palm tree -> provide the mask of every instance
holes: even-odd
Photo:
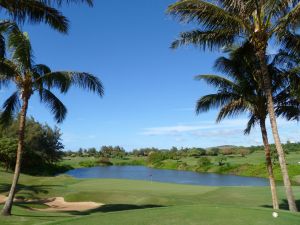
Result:
[[[217,118],[217,123],[227,117],[234,116],[248,112],[249,116],[249,120],[244,134],[249,134],[251,130],[256,124],[260,125],[261,132],[265,151],[266,162],[272,196],[273,208],[278,209],[279,207],[272,165],[270,145],[269,144],[266,126],[267,108],[267,101],[261,87],[261,82],[255,73],[258,63],[255,56],[253,49],[249,43],[248,43],[243,46],[234,50],[230,50],[229,54],[229,58],[221,57],[216,61],[215,67],[217,70],[226,74],[228,78],[216,75],[201,75],[196,77],[197,79],[202,80],[212,86],[217,88],[217,93],[208,95],[201,97],[197,103],[196,110],[197,114],[208,111],[213,108],[220,108]],[[280,71],[275,68],[272,62],[268,67],[269,72],[274,76],[271,76],[278,79]],[[273,93],[277,93],[283,85],[277,82],[282,80],[277,79],[276,84],[273,89]]]
[[[299,28],[300,14],[300,0],[239,0],[218,0],[214,1],[196,0],[180,0],[169,6],[168,13],[176,17],[182,22],[190,23],[194,22],[200,25],[198,29],[181,33],[179,38],[173,42],[172,47],[177,48],[178,46],[191,44],[212,50],[242,42],[247,40],[254,46],[255,54],[259,62],[259,66],[256,72],[262,77],[264,89],[266,95],[268,112],[272,129],[272,132],[279,158],[288,204],[291,211],[297,211],[295,200],[288,173],[285,156],[281,143],[279,135],[272,93],[272,85],[267,64],[267,48],[271,41],[275,39],[277,43],[280,43],[282,48],[290,48],[291,52],[300,50],[300,38],[295,31]]]
[[[8,41],[8,45],[11,51],[11,59],[3,58],[0,62],[0,87],[11,82],[15,84],[17,90],[3,103],[3,110],[0,119],[2,123],[7,123],[13,115],[19,113],[19,121],[18,144],[16,162],[14,176],[8,198],[2,211],[2,215],[10,215],[16,188],[20,173],[22,157],[22,153],[24,148],[24,142],[26,119],[27,112],[29,101],[33,94],[37,93],[40,97],[41,102],[46,104],[54,115],[55,120],[58,122],[62,122],[66,116],[67,110],[63,103],[59,100],[51,90],[51,89],[56,88],[62,93],[66,93],[72,85],[97,93],[99,96],[103,96],[103,86],[98,78],[88,73],[61,71],[57,72],[53,72],[46,65],[38,64],[34,64],[31,45],[27,33],[22,33],[17,26],[14,26],[9,34]]]

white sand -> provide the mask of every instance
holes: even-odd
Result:
[[[41,203],[42,203],[48,206],[49,206],[49,208],[43,209],[36,209],[34,210],[45,211],[81,211],[79,212],[95,209],[103,205],[104,204],[93,202],[66,202],[63,197],[54,197],[56,198],[52,198],[41,200],[36,201],[32,200],[28,200],[24,202]],[[3,195],[0,195],[0,204],[4,203],[7,197]]]

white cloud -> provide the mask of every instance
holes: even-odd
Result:
[[[239,135],[243,133],[243,130],[241,129],[218,129],[216,130],[212,130],[204,131],[204,130],[192,132],[192,134],[198,137],[210,137],[215,136],[220,137],[218,136],[227,137],[232,136]]]
[[[225,144],[246,145],[244,146],[257,145],[262,145],[262,140],[259,126],[256,126],[252,131],[250,135],[244,135],[244,130],[249,119],[245,118],[243,119],[235,119],[225,120],[218,124],[211,120],[209,121],[203,121],[196,123],[183,123],[172,126],[166,126],[145,128],[140,134],[145,136],[162,137],[166,140],[170,140],[169,137],[175,142],[194,143],[200,143],[204,146],[215,146]],[[287,140],[300,141],[299,132],[299,124],[294,122],[289,122],[283,119],[277,119],[280,136],[284,144]],[[267,120],[267,125],[270,143],[273,143],[273,140],[270,125]]]
[[[176,135],[180,134],[189,133],[196,135],[203,132],[207,132],[207,130],[215,129],[214,130],[209,132],[223,132],[223,134],[228,133],[237,133],[231,129],[236,128],[240,128],[239,131],[241,131],[241,127],[244,127],[247,121],[247,120],[242,119],[238,119],[236,120],[227,120],[221,123],[217,124],[213,121],[208,121],[195,124],[168,126],[145,128],[143,132],[142,131],[142,135],[152,136],[165,135]],[[223,130],[226,129],[228,130]]]

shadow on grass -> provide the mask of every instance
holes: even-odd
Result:
[[[72,217],[75,215],[79,215],[83,216],[85,215],[89,215],[100,212],[104,213],[122,211],[130,210],[143,209],[150,208],[165,207],[161,205],[153,205],[151,204],[147,205],[143,205],[123,204],[109,204],[101,206],[98,208],[82,212],[74,211],[66,211],[60,212],[58,211],[54,213],[56,213],[56,215],[50,215],[54,212],[42,212],[44,213],[48,213],[45,215],[41,215],[36,213],[36,210],[32,209],[32,207],[36,207],[36,205],[33,206],[32,203],[16,203],[13,205],[32,211],[32,214],[17,214],[13,213],[12,215],[14,216],[21,217],[44,218],[49,217],[53,218],[58,217],[56,218],[68,217]],[[61,213],[61,215],[57,215],[58,214],[57,213]],[[40,207],[43,208],[45,207]]]
[[[98,208],[82,212],[75,211],[71,211],[68,213],[71,213],[73,215],[88,215],[99,212],[105,213],[112,212],[121,211],[132,210],[141,209],[152,208],[165,207],[162,205],[158,205],[150,204],[142,205],[124,204],[109,204],[101,206]]]
[[[285,210],[289,210],[288,202],[285,198],[281,204],[279,204],[279,208]],[[299,210],[300,208],[300,200],[296,200],[296,205]],[[262,205],[262,207],[270,208],[274,208],[273,207],[272,205]]]
[[[36,198],[36,196],[34,195],[41,194],[47,194],[49,193],[49,189],[51,189],[55,187],[59,187],[62,185],[26,185],[18,184],[16,190],[16,194],[18,194],[18,192],[23,191],[26,196],[26,198]],[[9,184],[0,183],[0,193],[7,192],[10,190],[11,185]],[[19,198],[17,195],[16,198]],[[21,197],[20,199],[22,199]]]

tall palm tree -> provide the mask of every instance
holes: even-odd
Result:
[[[272,85],[267,64],[267,48],[271,41],[275,39],[277,43],[280,43],[283,48],[288,47],[293,51],[298,51],[300,48],[300,38],[295,31],[299,28],[300,16],[300,0],[222,0],[209,1],[201,0],[181,0],[169,6],[168,13],[176,17],[182,22],[188,23],[193,22],[199,24],[199,28],[191,31],[181,33],[179,38],[173,42],[172,47],[176,48],[181,45],[193,44],[202,48],[217,49],[247,40],[254,46],[256,56],[259,62],[259,67],[257,72],[262,77],[264,89],[267,99],[268,111],[273,135],[278,155],[290,211],[297,211],[295,200],[288,173],[285,156],[280,140],[272,95]]]
[[[249,120],[244,134],[249,134],[252,128],[258,123],[260,127],[265,151],[266,163],[269,179],[272,197],[273,206],[274,210],[279,208],[275,182],[272,165],[270,145],[269,144],[266,126],[267,108],[267,101],[264,93],[261,87],[261,82],[255,73],[258,63],[254,54],[253,49],[248,43],[243,46],[235,50],[231,50],[229,54],[229,58],[221,57],[215,62],[215,68],[219,71],[227,75],[228,78],[216,75],[201,75],[196,77],[197,79],[202,80],[216,88],[217,88],[217,93],[207,95],[200,98],[197,103],[196,108],[197,113],[205,112],[213,108],[220,108],[217,118],[217,123],[227,117],[234,116],[248,112],[249,116]],[[272,62],[268,67],[269,72],[273,75],[272,77],[278,78],[279,71],[274,66]],[[275,95],[284,84],[277,83],[282,80],[278,79],[272,81],[277,84],[273,87],[273,92]]]
[[[99,96],[103,96],[103,86],[98,78],[88,73],[61,71],[53,72],[46,65],[38,64],[34,64],[33,59],[33,55],[31,45],[27,33],[22,33],[15,25],[9,34],[8,41],[8,45],[11,51],[11,59],[3,58],[0,62],[0,87],[4,86],[11,82],[15,84],[17,90],[3,103],[3,110],[0,119],[2,123],[8,122],[12,116],[18,113],[19,115],[19,124],[17,156],[16,161],[15,170],[11,187],[8,198],[2,211],[2,215],[10,215],[16,188],[20,173],[23,149],[24,149],[24,142],[26,119],[27,111],[30,98],[36,93],[40,96],[41,102],[46,104],[54,115],[57,122],[62,122],[66,116],[67,110],[63,103],[59,100],[51,90],[54,88],[58,88],[61,93],[66,93],[72,85],[97,93]]]

